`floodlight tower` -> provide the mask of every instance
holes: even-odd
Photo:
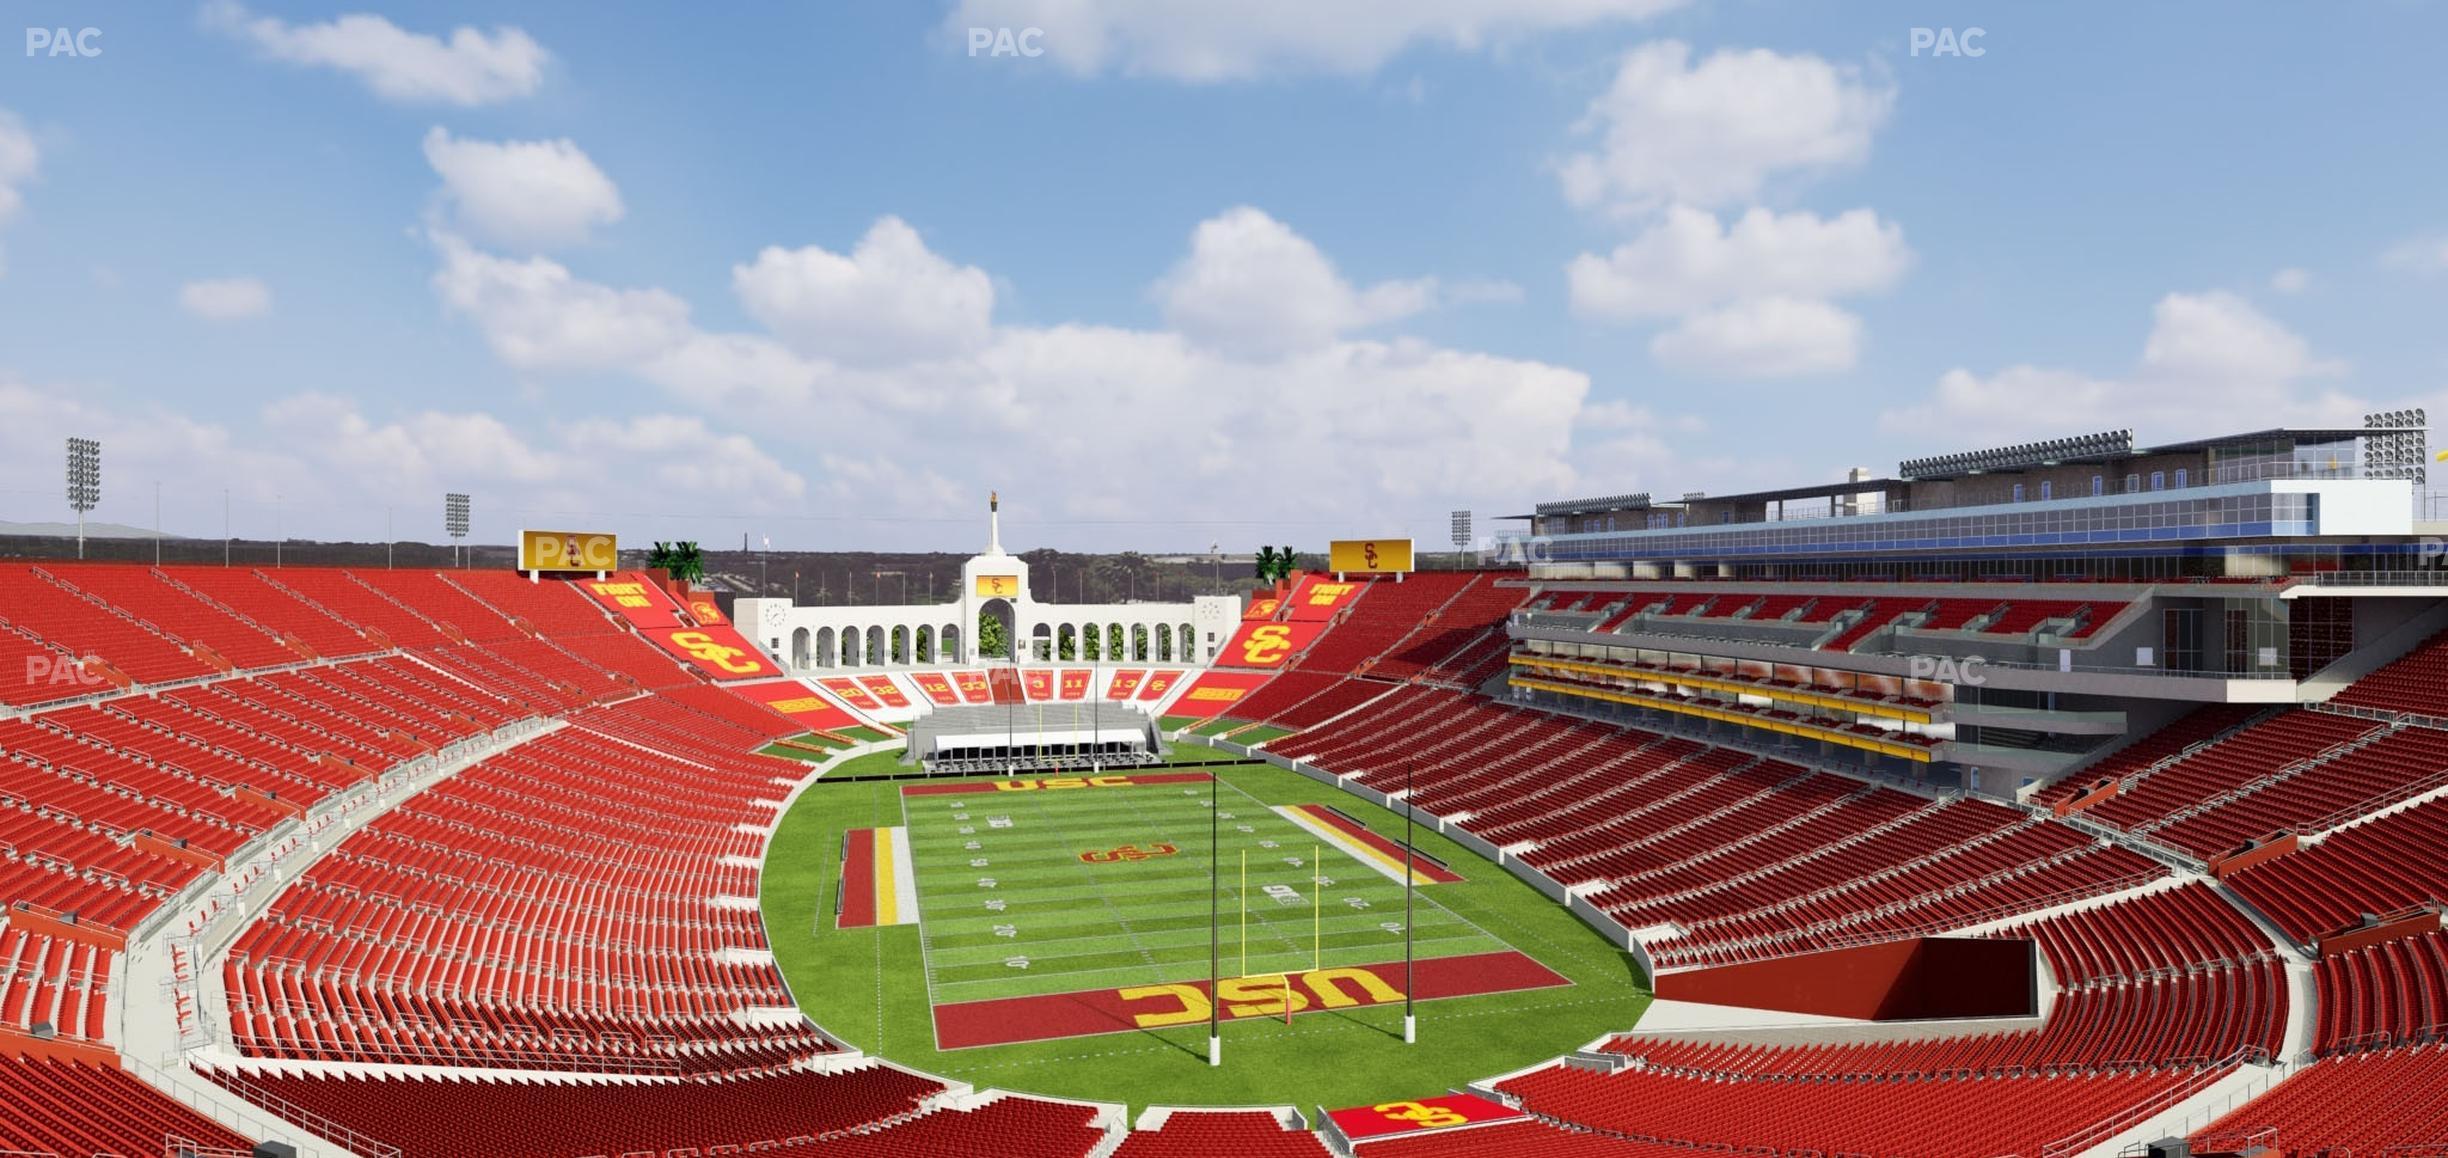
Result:
[[[1461,564],[1461,557],[1473,540],[1473,528],[1474,516],[1471,510],[1456,510],[1451,513],[1451,541],[1455,549],[1457,566]]]
[[[99,444],[96,440],[70,436],[66,441],[66,487],[68,502],[77,515],[78,558],[85,557],[85,516],[99,504]]]
[[[461,556],[460,540],[464,539],[469,531],[470,498],[465,493],[445,493],[445,516],[446,532],[453,541],[454,566],[459,565]]]

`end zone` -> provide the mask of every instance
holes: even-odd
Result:
[[[941,1004],[934,1007],[936,1047],[945,1050],[1130,1032],[1207,1022],[1213,1013],[1225,1020],[1283,1018],[1288,994],[1293,1016],[1402,1002],[1403,962],[1399,960],[1362,966],[1268,975],[1223,979],[1220,1012],[1211,1001],[1207,979],[1141,986]],[[1425,1001],[1567,986],[1573,982],[1519,951],[1507,951],[1417,960],[1413,964],[1414,1000]]]

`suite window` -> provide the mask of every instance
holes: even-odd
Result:
[[[2151,475],[2151,490],[2157,492],[2165,489],[2165,471],[2153,471]]]

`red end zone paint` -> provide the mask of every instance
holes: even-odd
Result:
[[[1206,980],[937,1005],[934,1009],[937,1047],[942,1050],[1127,1032],[1207,1022],[1211,1012]],[[1508,951],[1417,961],[1414,967],[1417,1000],[1423,1001],[1566,986],[1572,982],[1518,951]],[[1403,964],[1399,961],[1291,975],[1293,1014],[1402,1003]],[[1223,980],[1222,1018],[1229,1020],[1284,1017],[1285,985],[1276,975]]]
[[[1311,818],[1346,834],[1353,839],[1391,859],[1398,870],[1404,858],[1403,847],[1400,842],[1385,837],[1327,806],[1310,804],[1289,806]],[[1415,852],[1413,862],[1416,878],[1423,877],[1436,883],[1455,883],[1466,879],[1445,868],[1441,862]]]
[[[1018,778],[1009,780],[937,784],[927,783],[904,785],[900,792],[905,796],[974,793],[1008,793],[1086,788],[1106,788],[1206,782],[1212,778],[1207,773],[1160,773],[1131,776],[1125,775]]]
[[[842,873],[838,894],[836,928],[869,927],[875,925],[874,829],[854,829],[846,832]]]

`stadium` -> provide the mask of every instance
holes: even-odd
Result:
[[[1348,539],[1243,597],[1110,605],[1045,601],[993,509],[951,601],[851,607],[716,594],[592,531],[525,531],[515,568],[272,567],[17,560],[0,567],[11,682],[0,737],[7,807],[0,1146],[55,1155],[1159,1155],[2428,1153],[2446,1137],[2448,734],[2448,571],[2411,501],[2427,460],[2420,412],[2387,412],[2356,428],[2280,429],[2151,446],[2122,431],[1908,460],[1891,476],[1666,503],[1638,495],[1539,503],[1474,566],[1423,570],[1409,540]]]
[[[952,0],[609,5],[595,0],[32,0],[0,61],[0,1158],[2448,1158],[2448,493],[2428,415],[2448,407],[2447,3],[1843,4],[1714,0]]]

